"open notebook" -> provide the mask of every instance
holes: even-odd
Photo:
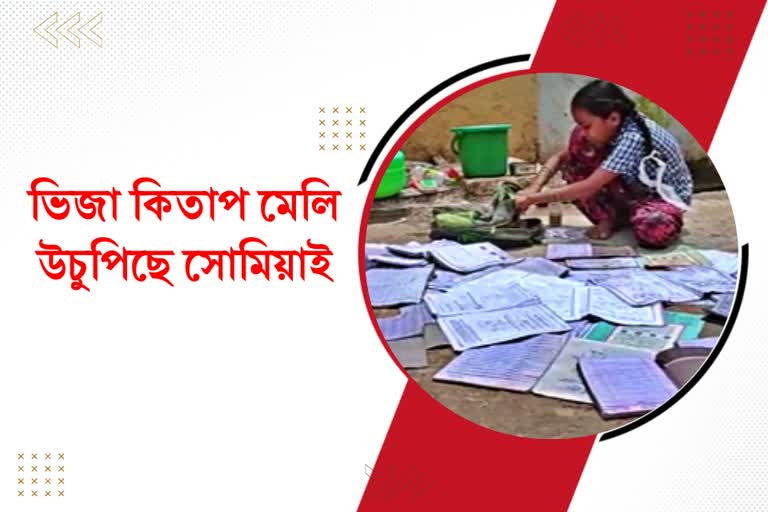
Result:
[[[588,391],[603,418],[608,419],[643,415],[657,408],[668,400],[696,373],[708,356],[710,350],[700,347],[679,347],[663,351],[654,357],[583,357],[579,359],[578,368]]]

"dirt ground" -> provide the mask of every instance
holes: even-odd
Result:
[[[454,412],[478,424],[500,432],[533,438],[564,438],[595,434],[616,428],[629,420],[604,421],[593,406],[526,394],[432,381],[432,376],[456,355],[450,347],[428,350],[429,368],[409,370],[409,375],[433,397]],[[446,194],[442,197],[422,198],[376,202],[370,216],[366,241],[382,243],[402,243],[414,240],[427,242],[432,207],[468,201],[466,195]],[[727,195],[721,191],[695,194],[693,208],[685,215],[685,228],[679,243],[705,249],[738,250],[735,225]],[[586,226],[590,223],[571,205],[564,207],[563,226]],[[631,233],[621,231],[606,243],[617,245],[634,244]],[[701,337],[718,336],[723,326],[708,321]],[[540,245],[509,253],[528,256],[544,254],[544,246]],[[547,219],[547,210],[544,206],[526,214]],[[693,307],[680,307],[667,309],[704,314],[703,310]],[[468,203],[485,202],[484,198],[474,198]]]

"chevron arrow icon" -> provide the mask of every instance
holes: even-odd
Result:
[[[54,12],[34,28],[33,32],[42,38],[54,47],[59,49],[59,35],[76,47],[80,49],[82,36],[87,39],[99,47],[102,47],[103,40],[101,35],[94,30],[102,23],[102,13],[100,12],[78,27],[81,21],[81,14],[78,12],[67,18],[63,23],[59,23],[59,16],[58,12]]]
[[[102,37],[97,33],[93,30],[102,23],[102,13],[100,12],[92,18],[78,29],[78,33],[79,32],[88,39],[99,47],[102,47]]]
[[[72,16],[59,26],[56,30],[57,33],[61,35],[77,48],[81,47],[80,46],[80,38],[75,34],[71,32],[72,28],[73,28],[79,23],[80,19],[80,13],[78,12]],[[62,29],[67,26],[66,31],[62,32]]]
[[[50,44],[56,48],[58,48],[58,40],[54,34],[49,31],[50,28],[58,23],[58,12],[54,12],[52,15],[47,18],[37,26],[33,30],[33,32],[45,40]]]

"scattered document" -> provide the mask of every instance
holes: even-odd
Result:
[[[457,272],[468,273],[475,272],[482,269],[493,266],[510,264],[521,260],[523,258],[513,258],[501,249],[494,245],[488,242],[479,243],[464,245],[442,245],[438,247],[430,249],[430,253],[435,261],[443,267]]]
[[[511,343],[506,343],[465,351],[437,373],[432,379],[438,381],[455,382],[493,388],[523,392],[531,390],[559,352],[565,341],[565,336],[544,334],[527,340]]]
[[[698,307],[704,309],[710,309],[715,305],[716,301],[709,298],[702,298],[702,299],[694,301],[687,302],[683,302],[679,303],[680,305],[693,306]]]
[[[433,324],[426,324],[424,330],[424,338],[427,350],[428,349],[451,346],[449,341],[437,323]]]
[[[663,310],[660,303],[639,307],[633,307],[626,303],[604,288],[595,286],[589,286],[582,289],[577,288],[575,296],[577,303],[575,307],[575,311],[585,311],[592,315],[613,323],[623,325],[640,325],[659,326],[664,324]]]
[[[428,362],[426,353],[425,342],[422,337],[414,337],[388,342],[388,345],[396,358],[403,368],[407,369],[418,368],[423,368],[428,366]]]
[[[434,272],[432,277],[428,283],[429,290],[447,291],[457,283],[457,282],[466,275],[451,271],[440,269],[436,269]]]
[[[376,267],[378,265],[369,258],[374,256],[391,255],[384,244],[366,243],[365,246],[364,258],[366,271],[370,268]]]
[[[453,347],[457,351],[509,341],[516,340],[524,337],[547,333],[566,332],[571,328],[551,310],[539,304],[497,311],[477,313],[438,318],[438,323]]]
[[[723,318],[727,318],[730,313],[732,305],[734,298],[734,294],[730,293],[722,294],[715,295],[716,301],[714,305],[709,311],[713,314]]]
[[[676,345],[680,347],[698,347],[710,349],[710,350],[714,348],[719,340],[719,336],[714,337],[710,337],[700,338],[689,340],[678,340]]]
[[[687,288],[682,287],[659,277],[654,272],[644,271],[628,273],[619,273],[606,278],[594,279],[594,283],[609,290],[625,302],[634,306],[642,306],[660,302],[666,302],[675,303],[688,302],[700,299],[701,295]]]
[[[392,254],[386,255],[374,255],[368,256],[368,260],[377,264],[398,267],[415,267],[428,265],[427,260],[414,258],[403,257]]]
[[[593,246],[589,243],[566,243],[564,244],[554,243],[547,245],[546,258],[552,260],[562,260],[570,258],[590,258],[593,254]]]
[[[566,265],[570,268],[576,270],[597,270],[633,268],[638,268],[639,264],[637,258],[629,257],[618,257],[614,258],[577,259],[566,259]]]
[[[628,257],[633,257],[637,256],[637,252],[633,247],[629,246],[593,245],[593,252],[592,256],[598,258]]]
[[[587,228],[569,227],[550,227],[545,229],[543,239],[548,242],[552,243],[559,242],[581,242],[589,240],[586,235]]]
[[[405,306],[400,309],[400,315],[408,315],[412,314],[417,316],[425,324],[434,323],[437,321],[434,317],[430,312],[425,302],[421,302],[421,303],[413,305]]]
[[[432,316],[422,303],[414,306],[409,306],[402,308],[397,316],[378,318],[377,321],[382,334],[387,341],[413,337],[422,335],[426,324],[435,322]]]
[[[425,267],[407,268],[403,269],[373,268],[366,272],[368,291],[372,307],[396,306],[406,304],[416,304],[421,302],[428,281],[434,268],[431,264]]]
[[[459,289],[440,294],[429,294],[425,297],[425,301],[431,312],[438,317],[475,313],[483,311],[491,311],[502,310],[538,302],[537,297],[517,284],[488,286],[483,283],[476,281]]]
[[[365,255],[369,257],[372,256],[391,255],[385,244],[373,243],[365,243]]]
[[[732,277],[718,271],[713,268],[702,266],[693,266],[675,270],[659,272],[659,276],[672,282],[695,291],[701,294],[713,293],[733,293],[736,289],[736,280]]]
[[[673,251],[664,253],[654,253],[644,254],[642,259],[645,267],[652,268],[659,268],[682,267],[688,266],[701,265],[702,263],[691,251]]]
[[[649,358],[653,357],[646,351],[615,345],[577,339],[570,339],[533,389],[533,393],[543,396],[584,403],[593,403],[579,374],[577,366],[579,359],[584,356],[601,357],[607,357],[611,356]]]
[[[609,357],[605,358],[583,357],[579,360],[579,369],[601,415],[606,419],[619,417],[641,415],[653,410],[668,400],[678,391],[677,387],[652,358],[622,357]]]
[[[485,278],[485,277],[505,269],[505,266],[492,266],[475,272],[466,274],[458,274],[460,277],[453,282],[453,284],[445,291],[449,291],[465,284]]]
[[[576,297],[576,288],[584,288],[583,284],[575,282],[570,282],[565,280],[552,277],[533,274],[519,281],[521,286],[535,295],[545,305],[554,312],[562,319],[566,321],[575,321],[584,317],[588,312],[584,309],[579,307],[579,303]]]
[[[617,326],[607,338],[606,343],[631,347],[656,352],[673,347],[682,334],[684,327],[678,324],[667,325],[655,327],[643,326]]]
[[[693,339],[698,338],[705,325],[703,318],[703,315],[682,312],[668,311],[664,311],[665,324],[671,324],[680,325],[684,328],[679,339]]]
[[[470,289],[475,289],[478,287],[487,287],[492,288],[510,286],[518,283],[523,279],[531,275],[531,274],[523,270],[519,270],[513,266],[500,268],[502,269],[491,272],[487,272],[483,271],[468,275],[466,280],[463,280],[455,284],[449,291],[452,292]]]
[[[701,250],[699,251],[707,260],[708,266],[714,268],[724,274],[729,275],[733,275],[737,273],[739,269],[739,258],[738,253],[734,253],[717,250]]]
[[[436,240],[428,243],[421,243],[416,241],[412,241],[405,244],[394,244],[386,245],[386,247],[391,253],[412,258],[421,258],[423,259],[429,257],[431,250],[440,247],[452,245],[461,245],[457,242],[445,240]]]
[[[599,280],[619,275],[623,275],[632,272],[640,272],[640,269],[629,268],[627,269],[616,269],[594,270],[571,270],[565,278],[570,281],[589,282],[595,282]]]
[[[402,315],[380,318],[377,319],[379,327],[386,341],[390,341],[418,336],[422,335],[424,328],[424,323],[414,314],[406,315]]]
[[[616,325],[604,321],[600,321],[593,324],[585,333],[582,337],[583,339],[593,341],[598,341],[605,342],[607,339],[616,327]]]
[[[688,313],[668,311],[664,311],[664,321],[666,325],[678,325],[682,327],[682,332],[679,338],[681,340],[690,340],[698,338],[705,324],[702,315]],[[604,322],[599,322],[591,325],[593,326],[580,337],[594,341],[606,341],[614,331],[617,326]]]
[[[566,333],[566,336],[568,339],[581,338],[588,334],[595,324],[587,320],[579,320],[575,321],[567,322],[571,328],[570,332]]]
[[[569,271],[568,267],[556,263],[546,258],[535,257],[533,258],[526,258],[521,262],[514,265],[514,268],[536,274],[559,277],[565,274]]]

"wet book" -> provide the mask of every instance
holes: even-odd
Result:
[[[662,405],[675,395],[678,391],[698,370],[702,365],[709,353],[709,349],[694,347],[687,348],[674,348],[660,352],[655,358],[647,357],[607,357],[599,358],[587,356],[579,359],[578,368],[586,387],[603,419],[611,419],[644,415]]]

